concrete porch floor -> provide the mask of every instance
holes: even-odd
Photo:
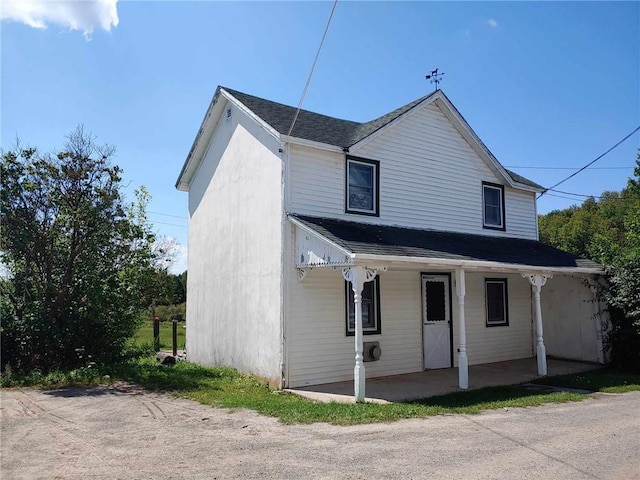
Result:
[[[420,399],[458,391],[458,368],[450,368],[407,374],[366,379],[366,402],[385,403]],[[537,365],[535,357],[517,360],[469,366],[469,390],[491,386],[510,385],[529,382],[539,378],[537,374]],[[353,381],[340,382],[290,389],[286,391],[311,399],[324,402],[354,402],[353,389]],[[548,376],[577,373],[599,368],[594,364],[553,359],[548,359]]]

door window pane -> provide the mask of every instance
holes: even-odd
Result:
[[[426,318],[428,322],[439,321],[446,321],[445,290],[445,286],[444,282],[434,282],[428,281],[425,283],[426,297],[426,311],[427,315]]]

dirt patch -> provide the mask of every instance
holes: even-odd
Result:
[[[3,480],[44,478],[107,479],[348,478],[440,478],[616,478],[618,472],[626,478],[640,478],[639,445],[640,392],[591,399],[575,404],[549,405],[537,408],[492,411],[478,416],[452,415],[392,423],[339,427],[322,424],[285,426],[274,419],[243,410],[233,412],[209,407],[165,394],[147,392],[134,385],[120,384],[107,387],[79,388],[50,391],[11,389],[0,392],[0,415],[2,423],[1,474]]]

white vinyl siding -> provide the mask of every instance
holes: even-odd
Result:
[[[508,285],[508,295],[507,302],[509,310],[509,326],[487,327],[486,322],[485,278],[496,278],[496,272],[488,273],[475,273],[466,272],[465,320],[466,324],[467,352],[470,365],[533,357],[533,339],[531,307],[531,287],[529,281],[520,275],[510,275],[498,274],[502,278],[506,278]],[[454,342],[454,365],[457,366],[457,349],[459,345],[459,310],[454,288],[453,318]]]
[[[309,270],[303,282],[297,282],[294,275],[289,275],[289,303],[287,319],[288,370],[288,385],[293,388],[309,385],[352,380],[355,361],[354,337],[345,335],[344,280],[339,272],[327,267]],[[390,270],[380,273],[381,314],[383,319],[382,335],[367,335],[364,341],[379,341],[383,353],[379,361],[365,363],[367,378],[423,371],[421,291],[420,270]],[[533,357],[530,284],[519,275],[501,275],[509,280],[509,327],[487,328],[485,318],[484,279],[493,275],[467,272],[466,295],[467,350],[470,365]],[[453,298],[452,309],[454,366],[457,366],[458,328],[458,309],[454,283],[452,285]]]
[[[344,219],[353,221],[480,234],[537,239],[534,193],[504,187],[506,231],[483,229],[482,182],[502,183],[462,137],[436,105],[431,104],[411,114],[361,147],[350,151],[350,155],[379,161],[380,198],[379,217],[368,217],[345,213],[345,155],[298,146],[291,148],[290,185],[291,211],[295,213]]]
[[[227,365],[268,378],[275,386],[281,381],[281,340],[282,230],[282,162],[278,152],[280,144],[240,110],[232,108],[231,119],[219,122],[204,159],[189,188],[189,235],[187,324],[186,341],[190,361],[206,366]]]
[[[340,272],[329,268],[317,268],[308,272],[303,282],[297,282],[294,275],[290,275],[289,293],[290,303],[287,331],[289,387],[294,387],[348,380],[352,380],[355,360],[354,337],[345,334],[345,293],[344,280]],[[367,378],[420,371],[422,367],[420,298],[420,275],[415,272],[396,272],[380,273],[380,299],[382,315],[382,335],[366,335],[365,341],[379,341],[382,355],[379,361],[365,363]]]

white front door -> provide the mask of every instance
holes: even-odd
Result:
[[[422,274],[422,290],[424,365],[424,369],[451,368],[451,318],[449,292],[449,275],[436,275]]]

